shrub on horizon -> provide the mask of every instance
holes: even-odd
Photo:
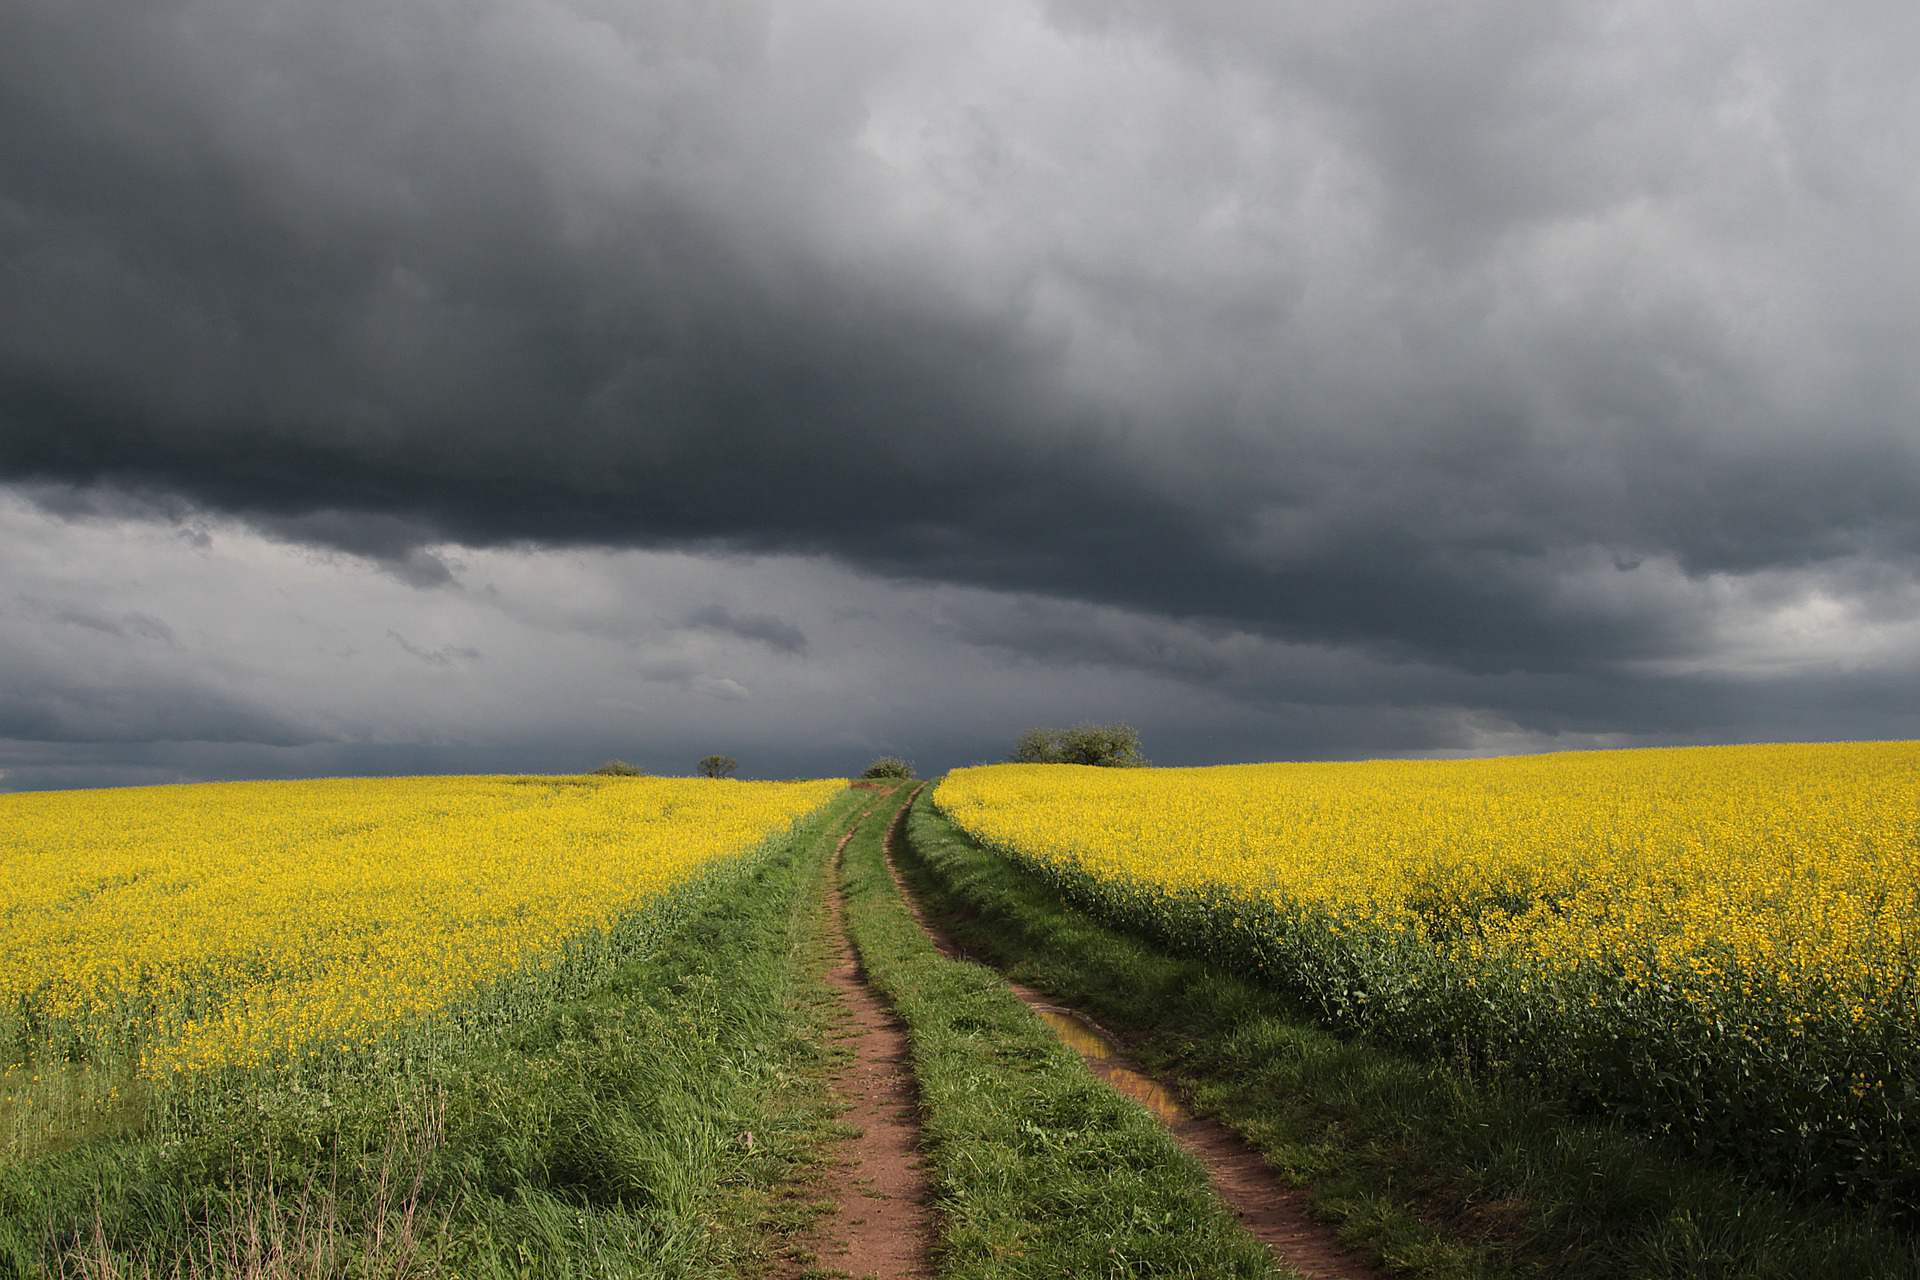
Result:
[[[1013,761],[1017,763],[1058,763],[1110,767],[1140,767],[1149,763],[1141,751],[1141,740],[1138,731],[1127,725],[1083,723],[1066,729],[1034,728],[1022,734],[1016,744]]]
[[[737,759],[726,755],[714,754],[703,757],[698,763],[698,771],[704,776],[710,778],[733,778],[739,768]]]
[[[909,779],[913,777],[913,766],[908,760],[895,756],[884,756],[876,759],[867,766],[861,776],[866,779]]]
[[[628,762],[618,759],[610,759],[591,772],[595,776],[637,777],[646,776],[644,770]]]

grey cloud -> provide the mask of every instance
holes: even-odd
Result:
[[[101,786],[151,785],[226,778],[274,779],[446,772],[578,771],[590,765],[558,753],[541,758],[522,745],[509,749],[417,744],[318,743],[278,745],[208,741],[161,741],[50,743],[0,740],[0,790],[32,790]]]
[[[176,637],[172,628],[162,620],[151,615],[138,612],[128,612],[120,616],[119,623],[127,636],[154,641],[170,645],[176,643]]]
[[[449,586],[456,582],[454,571],[443,555],[423,544],[433,540],[431,528],[417,520],[379,512],[321,509],[286,515],[258,515],[252,522],[259,531],[289,543],[326,547],[355,555],[412,587],[423,588]]]
[[[206,742],[288,747],[317,740],[314,733],[277,712],[210,687],[187,682],[123,683],[106,680],[90,681],[45,671],[34,673],[10,663],[0,687],[0,740],[48,743]]]
[[[1069,595],[1489,666],[1562,666],[1666,637],[1553,594],[1551,556],[1594,546],[1623,558],[1666,553],[1699,573],[1916,552],[1917,481],[1906,281],[1824,253],[1886,223],[1888,204],[1865,195],[1892,157],[1861,152],[1839,187],[1818,184],[1849,67],[1911,124],[1912,92],[1864,42],[1802,67],[1791,23],[1683,44],[1661,16],[1602,28],[1585,7],[1493,4],[1413,21],[1384,5],[1317,17],[1240,5],[1050,12],[1133,32],[1162,82],[1150,128],[1157,170],[1061,137],[1054,120],[912,96],[883,66],[745,8],[721,21],[643,5],[615,17],[503,4],[495,15],[517,44],[365,3],[241,24],[216,0],[177,1],[129,22],[90,22],[85,5],[29,4],[19,22],[0,157],[17,197],[0,231],[15,270],[13,337],[0,353],[0,468],[24,478],[133,485],[247,517],[272,534],[363,554],[417,586],[451,582],[438,543],[566,542],[824,550],[879,571]],[[952,33],[910,10],[882,24],[909,67]],[[1094,85],[1109,47],[1067,37],[1050,54]],[[974,213],[1002,230],[956,257],[949,222]],[[916,199],[936,210],[923,235],[889,225],[886,209]],[[897,118],[923,124],[914,148],[875,160]],[[1252,99],[1204,82],[1218,66],[1261,88]],[[1207,209],[1239,211],[1208,240]],[[240,59],[276,75],[233,79]]]
[[[1476,671],[1447,665],[1386,659],[1350,648],[1287,644],[1253,633],[1056,600],[970,596],[945,605],[935,628],[942,638],[1004,654],[1022,664],[1054,672],[1103,667],[1164,680],[1290,720],[1319,724],[1312,732],[1274,729],[1286,755],[1341,755],[1337,744],[1367,739],[1369,728],[1401,717],[1401,739],[1371,739],[1376,754],[1463,748],[1490,734],[1515,744],[1628,745],[1791,738],[1814,731],[1824,736],[1875,738],[1907,735],[1920,712],[1920,650],[1892,640],[1896,653],[1879,652],[1861,662],[1825,636],[1813,642],[1823,656],[1810,658],[1805,644],[1766,649],[1767,624],[1746,620],[1761,649],[1747,661],[1727,641],[1702,645],[1700,660],[1660,672],[1622,664],[1559,672]],[[1836,629],[1893,627],[1898,635],[1920,637],[1920,602],[1912,585],[1873,581]],[[1790,616],[1808,600],[1805,583],[1764,585],[1746,607]],[[1664,604],[1699,624],[1699,606],[1669,598]],[[1325,721],[1344,714],[1360,717],[1351,729],[1335,729]]]
[[[390,628],[386,634],[403,652],[425,664],[441,668],[480,661],[484,655],[480,650],[470,646],[448,645],[429,649],[416,644],[397,631]]]
[[[738,613],[719,603],[700,607],[687,615],[684,625],[690,628],[719,632],[764,645],[775,651],[795,656],[804,656],[809,648],[805,631],[771,613]]]
[[[319,559],[249,531],[216,525],[212,550],[190,551],[161,529],[62,522],[0,499],[0,534],[17,553],[0,572],[0,599],[32,597],[46,608],[0,612],[0,689],[43,691],[0,703],[0,788],[239,776],[586,769],[614,755],[659,772],[687,772],[707,750],[737,755],[753,777],[845,774],[884,752],[907,754],[926,770],[1003,757],[1024,725],[1125,717],[1141,727],[1161,763],[1530,749],[1815,736],[1898,736],[1920,711],[1920,592],[1870,574],[1836,597],[1819,574],[1771,584],[1709,612],[1687,594],[1701,588],[1668,568],[1669,607],[1727,630],[1689,651],[1694,667],[1495,674],[1274,639],[1255,631],[1067,600],[877,579],[819,560],[592,552],[471,551],[465,590],[412,591],[359,558]],[[756,642],[731,649],[721,670],[697,641],[657,620],[686,617],[716,597],[757,602],[810,637],[806,662]],[[54,612],[111,594],[126,613],[153,613],[159,600],[194,600],[194,644],[170,649],[56,622]],[[420,636],[486,636],[485,679],[428,679],[390,631],[424,654]],[[101,659],[117,664],[112,679],[80,677]],[[1653,563],[1623,578],[1636,582],[1660,571]]]
[[[674,656],[649,657],[624,669],[625,673],[645,684],[664,686],[693,693],[705,698],[742,703],[751,697],[751,691],[736,679],[707,671],[697,660]]]
[[[1076,603],[1028,597],[1009,600],[971,600],[945,610],[936,623],[937,632],[957,642],[998,650],[1017,658],[1052,666],[1103,665],[1139,670],[1204,685],[1218,683],[1233,667],[1233,641],[1251,638],[1219,630]]]
[[[751,696],[750,689],[729,677],[704,674],[693,676],[688,685],[694,691],[704,696],[727,701],[747,701]]]
[[[126,612],[114,618],[80,608],[59,608],[50,613],[54,621],[122,639],[137,639],[172,645],[176,643],[176,636],[172,628],[161,619],[141,612]]]
[[[1793,626],[1792,599],[1900,628],[1920,550],[1920,259],[1899,252],[1920,213],[1915,9],[1868,2],[1720,13],[1494,0],[1413,13],[1383,0],[1316,9],[1216,0],[1179,4],[620,6],[489,0],[483,16],[363,1],[263,13],[236,0],[161,0],[130,15],[102,0],[23,0],[0,58],[0,477],[72,521],[156,521],[208,556],[238,520],[269,539],[352,558],[458,613],[482,587],[468,565],[505,551],[679,548],[730,566],[759,555],[826,557],[911,599],[934,583],[982,593],[915,641],[1028,670],[1075,670],[1086,691],[1203,690],[1255,707],[1243,739],[1431,750],[1538,735],[1750,733],[1803,705],[1810,733],[1899,722],[1868,707],[1905,668],[1885,651],[1838,675],[1758,652],[1750,633]],[[765,712],[853,614],[897,615],[851,582],[823,616],[690,590],[653,623],[535,600],[584,644],[626,635],[635,682]],[[675,626],[746,640],[724,676],[675,648]],[[468,658],[398,638],[395,645],[438,667]]]

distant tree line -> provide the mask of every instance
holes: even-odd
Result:
[[[1072,764],[1105,767],[1139,767],[1147,765],[1138,731],[1126,724],[1083,723],[1067,728],[1032,727],[1018,737],[1012,760],[1019,763]],[[905,780],[914,777],[913,763],[899,756],[881,756],[870,763],[861,776],[866,779]],[[699,774],[709,778],[735,778],[740,765],[732,755],[713,754],[700,758],[696,767]],[[605,776],[645,776],[645,770],[623,760],[610,759],[592,772]]]
[[[1015,763],[1075,764],[1108,767],[1140,767],[1148,763],[1142,752],[1140,734],[1129,725],[1084,723],[1067,729],[1031,728],[1019,737],[1013,757]]]
[[[698,761],[696,768],[701,775],[710,778],[730,778],[736,776],[739,766],[738,761],[731,756],[716,754],[704,757]],[[594,770],[593,774],[603,776],[634,777],[647,776],[646,771],[624,760],[610,759]]]

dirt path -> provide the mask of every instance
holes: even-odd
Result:
[[[892,1280],[934,1276],[929,1256],[934,1237],[928,1181],[919,1145],[918,1107],[906,1031],[865,979],[846,928],[839,869],[845,846],[873,810],[869,807],[838,842],[830,870],[835,884],[829,894],[829,934],[836,961],[828,979],[846,1014],[839,1034],[851,1057],[836,1073],[832,1087],[848,1107],[841,1120],[860,1132],[846,1141],[828,1193],[834,1211],[804,1235],[801,1245],[814,1255],[811,1266],[790,1274],[805,1275],[812,1269]]]
[[[1033,988],[1009,981],[1008,987],[1080,1055],[1097,1077],[1146,1106],[1168,1129],[1179,1145],[1205,1168],[1215,1193],[1236,1213],[1245,1228],[1272,1251],[1278,1261],[1310,1280],[1379,1280],[1383,1273],[1340,1243],[1333,1229],[1312,1216],[1304,1193],[1275,1174],[1260,1153],[1237,1134],[1217,1122],[1192,1115],[1169,1088],[1148,1076],[1125,1057],[1115,1038],[1082,1013],[1057,1004]],[[906,904],[936,947],[951,958],[974,960],[930,920],[901,876],[896,863],[896,847],[912,802],[900,809],[885,836],[886,863]]]

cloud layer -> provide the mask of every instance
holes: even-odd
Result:
[[[0,473],[57,539],[150,529],[168,557],[204,556],[213,540],[386,580],[394,592],[355,669],[512,684],[498,616],[445,636],[424,623],[504,563],[576,556],[602,591],[650,590],[620,567],[628,550],[698,567],[715,589],[648,601],[647,682],[752,717],[776,691],[827,686],[850,608],[898,618],[941,596],[940,624],[890,630],[911,680],[975,653],[983,681],[1046,670],[1088,714],[1166,713],[1183,757],[1458,749],[1567,740],[1906,733],[1920,559],[1920,259],[1903,249],[1920,214],[1912,6],[1481,3],[1415,14],[1400,6],[1110,3],[607,5],[588,0],[480,0],[292,6],[161,0],[130,14],[101,0],[21,0],[0,61]],[[41,743],[370,741],[368,723],[241,697],[232,672],[203,668],[167,600],[132,603],[100,555],[56,574],[73,599],[7,615],[149,657],[118,686],[44,639],[10,650],[0,737]],[[748,585],[777,562],[820,590],[826,617],[770,609]],[[431,741],[452,712],[407,693],[415,730],[379,729],[391,744]],[[504,701],[498,719],[461,721],[474,743],[532,742]],[[711,671],[688,651],[737,645],[756,667]],[[515,604],[545,626],[566,602],[537,590]]]

